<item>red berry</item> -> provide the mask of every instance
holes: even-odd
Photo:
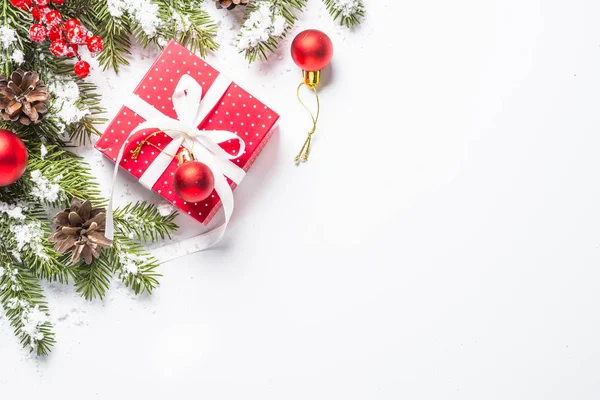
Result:
[[[67,55],[67,45],[64,41],[59,39],[52,42],[50,46],[50,50],[52,54],[58,57],[62,57]]]
[[[58,27],[54,27],[56,26],[52,27],[48,30],[48,37],[51,41],[55,41],[56,40],[61,39],[61,29]]]
[[[43,16],[51,10],[47,7],[39,7],[35,6],[31,11],[31,13],[34,19],[38,21],[40,21]]]
[[[46,25],[51,26],[58,26],[61,24],[62,20],[62,16],[60,12],[56,10],[50,10],[43,16],[42,20]]]
[[[76,26],[67,31],[67,38],[70,43],[81,44],[86,44],[87,38],[87,31],[84,27],[80,26]]]
[[[52,0],[53,3],[57,5],[61,5],[65,3],[67,1],[65,0]]]
[[[47,33],[46,28],[41,24],[33,24],[30,28],[29,32],[29,36],[33,41],[37,42],[41,42],[45,40]]]
[[[31,7],[31,0],[10,0],[10,3],[15,7],[21,9],[25,11],[29,11]]]
[[[87,46],[90,52],[92,53],[96,53],[102,50],[104,45],[102,38],[98,36],[92,36],[87,39]]]
[[[66,30],[70,30],[74,28],[76,26],[80,26],[81,24],[79,20],[72,18],[70,18],[65,22],[64,27]]]
[[[89,63],[83,60],[81,60],[76,63],[74,67],[74,71],[76,75],[80,78],[84,78],[88,76],[90,72],[90,67]]]
[[[74,44],[72,44],[68,46],[66,56],[70,58],[76,55],[78,50],[78,45]]]
[[[50,2],[50,0],[35,0],[36,5],[39,6],[47,6]]]

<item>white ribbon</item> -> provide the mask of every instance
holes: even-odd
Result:
[[[113,203],[117,173],[126,147],[133,135],[144,129],[153,128],[159,129],[173,139],[156,158],[140,178],[140,182],[150,190],[172,162],[172,154],[176,154],[182,144],[193,152],[195,158],[208,166],[214,174],[214,189],[221,200],[225,216],[224,223],[210,231],[192,238],[195,251],[206,249],[216,243],[222,238],[234,209],[233,192],[225,177],[227,177],[238,185],[245,175],[245,171],[230,161],[244,154],[245,142],[234,133],[222,130],[202,131],[197,128],[221,98],[232,82],[220,73],[202,100],[202,87],[190,75],[182,75],[172,96],[172,100],[178,119],[170,118],[139,97],[134,95],[124,104],[146,120],[131,132],[120,149],[114,170],[111,193],[107,211],[105,236],[112,240],[114,236]],[[236,139],[240,142],[240,148],[236,155],[231,155],[220,147],[218,143]]]

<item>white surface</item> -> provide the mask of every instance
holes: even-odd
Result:
[[[350,33],[332,24],[319,1],[312,0],[297,29],[317,27],[329,32],[335,44],[335,59],[322,92],[323,115],[310,163],[297,168],[291,162],[303,141],[308,120],[293,95],[300,74],[287,55],[288,41],[270,64],[247,66],[233,48],[226,45],[209,59],[282,114],[281,128],[236,193],[237,208],[226,238],[218,248],[162,266],[162,285],[153,296],[135,300],[124,288],[114,287],[106,301],[87,304],[66,287],[48,288],[59,341],[50,357],[44,360],[26,359],[5,323],[0,331],[0,398],[113,399],[132,398],[237,399],[596,399],[600,397],[600,251],[599,129],[600,125],[600,2],[546,0],[368,1],[368,18],[364,25]],[[110,117],[116,112],[121,96],[131,90],[155,55],[141,50],[118,78],[96,72],[96,80],[104,86]],[[133,180],[124,177],[124,202],[145,193]],[[107,183],[111,164],[98,157],[95,162]],[[220,36],[227,45],[235,36],[225,19]]]

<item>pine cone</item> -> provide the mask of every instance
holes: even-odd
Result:
[[[73,199],[70,208],[57,214],[53,220],[56,226],[56,230],[48,239],[54,246],[55,251],[61,254],[65,253],[72,249],[72,263],[76,264],[83,258],[87,264],[90,264],[94,258],[99,258],[102,248],[109,248],[113,242],[104,236],[106,217],[104,208],[97,208],[93,209],[89,200],[82,203],[77,199]]]
[[[247,5],[249,2],[249,0],[215,0],[217,8],[219,9],[226,8],[227,10],[231,10],[235,8],[238,5]]]
[[[46,103],[50,98],[47,86],[40,80],[37,72],[25,72],[21,69],[16,69],[11,76],[9,81],[5,75],[0,75],[0,114],[3,120],[17,122],[23,125],[37,124],[48,110]]]

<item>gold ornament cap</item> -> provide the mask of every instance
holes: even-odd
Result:
[[[183,148],[182,151],[177,154],[178,164],[180,165],[186,162],[191,161],[195,161],[195,156],[194,158],[193,153],[186,148]]]
[[[320,83],[320,79],[321,71],[307,71],[303,70],[303,76],[304,84],[305,84],[311,89],[312,89],[316,88],[319,84]]]

